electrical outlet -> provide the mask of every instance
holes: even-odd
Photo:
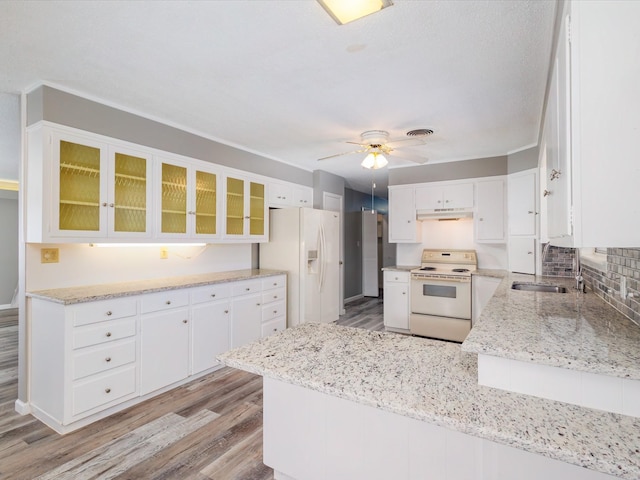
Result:
[[[161,248],[160,251],[160,259],[168,259],[168,252],[167,248]]]
[[[41,263],[59,263],[59,248],[41,248]]]

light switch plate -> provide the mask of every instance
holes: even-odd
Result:
[[[41,248],[41,263],[59,263],[59,248]]]

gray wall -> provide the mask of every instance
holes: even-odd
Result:
[[[539,167],[538,166],[539,147],[537,146],[508,155],[508,173],[510,174]]]
[[[505,175],[508,173],[508,157],[506,156],[490,157],[470,160],[441,163],[403,168],[389,169],[389,185],[398,185],[442,181],[476,178]]]
[[[18,283],[18,196],[17,192],[0,190],[0,220],[1,224],[0,233],[0,305],[5,305],[10,304],[16,287]]]
[[[344,298],[347,299],[362,295],[362,215],[361,211],[345,212],[345,244],[344,267]]]
[[[314,208],[323,208],[323,192],[327,192],[342,196],[344,206],[345,184],[344,178],[328,172],[320,170],[313,171],[313,183],[314,193],[313,204]]]
[[[41,120],[45,120],[95,133],[186,156],[306,186],[313,186],[313,177],[311,172],[242,150],[133,114],[80,97],[43,85],[27,95],[27,125],[33,124]]]
[[[20,150],[21,133],[20,130],[20,96],[12,94],[0,93],[0,179],[9,180],[19,180]]]

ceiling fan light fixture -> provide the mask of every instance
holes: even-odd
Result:
[[[381,10],[393,4],[392,0],[316,0],[339,25],[345,24],[363,17]]]
[[[388,160],[381,153],[375,152],[370,152],[365,158],[360,165],[365,168],[374,170],[379,169],[384,167],[388,164]]]

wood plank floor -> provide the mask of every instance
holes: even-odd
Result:
[[[0,479],[23,480],[153,479],[218,480],[273,480],[273,471],[262,463],[262,377],[230,368],[222,369],[66,435],[59,435],[31,416],[20,416],[13,410],[17,394],[17,312],[13,310],[0,311]],[[346,304],[347,313],[337,323],[353,327],[382,330],[382,298],[363,298]]]

